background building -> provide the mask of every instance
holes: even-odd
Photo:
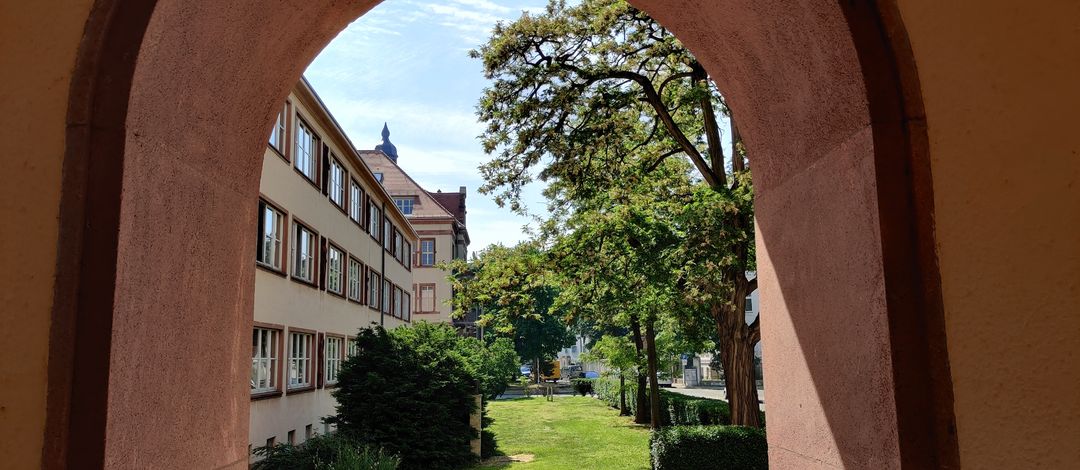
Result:
[[[252,334],[251,394],[249,444],[256,447],[278,442],[300,443],[315,434],[329,431],[320,419],[334,412],[335,401],[331,395],[342,361],[350,351],[350,338],[361,328],[375,323],[391,328],[410,322],[413,278],[410,255],[417,243],[416,233],[373,174],[360,159],[354,147],[308,83],[302,79],[291,92],[275,122],[263,160],[260,191],[256,257],[254,323]]]
[[[470,242],[466,224],[466,189],[463,185],[457,192],[427,191],[407,174],[397,163],[398,156],[396,148],[389,140],[390,130],[384,125],[382,132],[383,141],[374,150],[358,152],[361,157],[391,196],[397,207],[413,226],[419,238],[413,258],[413,313],[416,319],[432,322],[451,322],[452,306],[448,303],[452,298],[452,289],[445,270],[439,268],[437,264],[456,259],[466,259]]]

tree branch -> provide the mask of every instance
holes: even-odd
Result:
[[[753,292],[757,290],[758,286],[758,278],[756,277],[748,281],[747,286],[746,294],[748,295]]]
[[[648,78],[634,72],[615,70],[611,70],[604,72],[590,72],[568,63],[562,63],[561,66],[576,73],[590,82],[594,82],[607,79],[619,79],[630,80],[637,83],[641,87],[647,101],[654,109],[658,117],[668,131],[675,139],[698,169],[706,183],[713,188],[722,188],[724,184],[724,178],[717,175],[698,150],[677,125],[673,117]]]
[[[666,152],[662,154],[650,165],[646,168],[645,172],[650,173],[656,169],[664,160],[671,156],[682,152],[682,148],[676,148]]]

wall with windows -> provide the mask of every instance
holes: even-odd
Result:
[[[376,323],[391,328],[410,322],[413,280],[409,252],[416,243],[416,235],[393,201],[353,151],[353,147],[305,81],[291,93],[273,127],[263,161],[257,233],[255,291],[249,443],[256,448],[271,440],[300,443],[311,435],[326,432],[319,418],[333,413],[335,403],[331,393],[341,361],[348,351],[348,340],[358,329]]]
[[[451,322],[452,306],[448,303],[453,295],[450,283],[446,280],[447,272],[436,267],[440,263],[452,261],[454,254],[455,236],[453,228],[456,223],[452,219],[419,221],[414,219],[413,223],[419,235],[419,240],[415,262],[414,276],[417,318],[433,322]]]

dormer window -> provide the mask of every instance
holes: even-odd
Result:
[[[411,215],[413,212],[414,199],[410,198],[394,198],[395,203],[401,212],[405,215]]]
[[[373,174],[376,180],[381,184],[383,183],[383,173],[381,172],[375,172]]]

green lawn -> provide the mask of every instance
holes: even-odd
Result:
[[[490,428],[495,433],[499,452],[507,456],[532,454],[534,461],[505,463],[479,467],[484,469],[559,470],[649,469],[649,432],[647,427],[634,425],[630,417],[619,417],[618,412],[595,398],[583,397],[558,397],[549,402],[542,398],[529,398],[493,401],[488,403],[488,415],[494,420]]]

